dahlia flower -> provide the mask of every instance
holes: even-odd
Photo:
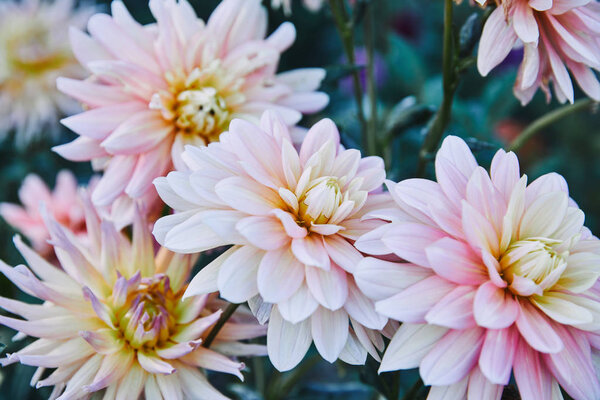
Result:
[[[498,6],[491,14],[484,27],[479,46],[478,61],[478,68],[483,77],[505,59],[517,41],[523,42],[524,55],[514,87],[515,96],[525,105],[531,100],[539,87],[544,91],[549,102],[551,97],[549,82],[553,81],[554,93],[561,103],[574,101],[574,91],[569,70],[582,90],[591,98],[600,102],[600,85],[592,69],[600,70],[600,31],[597,26],[600,22],[600,3],[594,0],[548,0],[544,1],[524,0],[500,0]],[[486,1],[478,0],[481,5]]]
[[[432,387],[429,399],[499,399],[513,372],[522,400],[561,399],[559,385],[574,399],[600,399],[600,384],[592,362],[592,352],[599,348],[600,310],[600,242],[584,225],[584,214],[569,197],[566,182],[557,174],[544,175],[527,186],[527,176],[519,177],[519,166],[515,154],[499,150],[493,159],[490,174],[479,166],[464,141],[452,136],[445,139],[435,161],[437,182],[421,179],[409,179],[396,184],[388,183],[397,208],[388,211],[388,217],[392,222],[365,235],[356,242],[358,250],[377,255],[393,253],[407,262],[397,263],[366,257],[360,264],[355,275],[358,287],[376,302],[376,310],[389,318],[404,322],[390,343],[382,360],[380,372],[419,367],[423,381]],[[397,287],[400,279],[408,281],[409,287]]]
[[[95,213],[89,199],[84,199],[88,241],[84,244],[69,230],[50,217],[45,219],[62,270],[50,264],[23,243],[17,235],[14,243],[29,265],[11,268],[0,261],[0,271],[24,292],[43,300],[44,304],[31,304],[0,297],[0,307],[23,318],[0,316],[0,323],[20,332],[17,337],[32,336],[39,339],[0,360],[3,366],[17,362],[38,367],[31,382],[37,387],[54,386],[50,399],[88,399],[91,393],[104,390],[104,398],[121,399],[137,399],[143,392],[146,399],[227,399],[210,385],[199,367],[233,374],[242,378],[240,371],[244,365],[227,357],[233,355],[261,355],[267,352],[263,346],[241,343],[237,341],[265,335],[265,327],[252,322],[252,314],[236,313],[218,334],[211,349],[201,347],[202,340],[221,315],[220,304],[213,294],[181,301],[195,257],[175,254],[161,248],[155,256],[152,238],[142,217],[137,213],[131,242],[108,221],[101,221]],[[56,369],[47,375],[46,369]]]
[[[84,70],[78,64],[72,54],[68,44],[67,26],[83,27],[93,8],[87,7],[74,8],[72,0],[43,1],[37,0],[25,0],[21,2],[11,0],[0,2],[0,139],[14,129],[17,147],[23,147],[42,134],[50,134],[54,136],[58,133],[58,116],[75,112],[79,109],[78,104],[56,90],[56,78],[60,76],[75,78],[84,76]]]
[[[185,144],[205,145],[217,140],[234,117],[258,121],[264,109],[273,108],[282,113],[288,126],[296,124],[304,113],[316,112],[328,104],[328,95],[316,91],[324,75],[324,70],[311,68],[276,74],[280,55],[296,38],[293,24],[285,23],[266,39],[267,21],[266,11],[260,4],[260,0],[223,0],[205,23],[197,17],[187,0],[151,0],[149,6],[157,22],[143,27],[133,19],[121,1],[112,2],[112,16],[97,13],[88,21],[89,36],[76,29],[70,31],[71,42],[76,58],[93,74],[85,81],[62,78],[57,81],[60,90],[82,102],[89,111],[62,120],[65,125],[80,135],[75,141],[55,148],[63,157],[75,161],[91,161],[96,168],[104,170],[104,174],[92,196],[94,203],[101,206],[111,204],[120,196],[138,199],[150,192],[157,196],[152,187],[152,180],[165,174],[174,167],[183,168],[181,154]]]
[[[78,236],[85,234],[85,219],[83,206],[77,195],[77,179],[69,170],[63,170],[57,174],[55,187],[52,192],[39,176],[31,173],[26,177],[18,193],[22,206],[8,203],[0,203],[0,215],[14,228],[22,233],[31,242],[34,249],[46,259],[53,257],[53,247],[46,242],[50,237],[48,229],[40,212],[40,204],[44,203],[48,212],[61,224],[68,228]],[[92,187],[95,181],[91,181]]]
[[[375,157],[361,158],[359,150],[342,150],[338,130],[331,120],[322,120],[309,130],[299,152],[294,148],[286,123],[270,111],[263,115],[260,127],[240,119],[232,121],[229,131],[221,135],[220,142],[201,147],[188,146],[182,155],[190,171],[175,171],[154,181],[159,195],[176,213],[158,220],[153,232],[159,243],[177,253],[193,253],[226,245],[233,245],[213,262],[200,271],[190,284],[185,296],[196,295],[219,290],[221,297],[233,303],[249,301],[257,314],[270,316],[267,338],[268,353],[273,364],[279,370],[290,370],[302,359],[313,340],[319,353],[330,363],[339,358],[353,364],[363,364],[368,352],[378,359],[374,344],[380,347],[383,343],[378,331],[386,325],[387,319],[377,314],[372,303],[355,285],[353,273],[362,256],[351,243],[362,234],[384,223],[380,220],[369,220],[368,214],[390,203],[388,195],[371,193],[380,189],[385,176],[382,159]]]

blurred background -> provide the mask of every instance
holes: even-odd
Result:
[[[414,176],[424,125],[440,103],[442,94],[441,65],[442,48],[443,2],[415,0],[372,0],[375,14],[375,71],[378,101],[379,132],[388,135],[384,154],[390,179],[397,180]],[[527,107],[522,107],[512,93],[512,87],[521,58],[520,50],[515,49],[505,62],[486,78],[480,77],[473,65],[464,71],[453,106],[451,123],[447,132],[466,138],[480,162],[486,166],[496,150],[510,142],[532,121],[558,106],[555,100],[548,105],[540,92]],[[586,213],[586,224],[596,235],[600,229],[600,114],[577,113],[540,132],[519,151],[522,171],[532,179],[555,170],[567,179],[572,197]],[[285,20],[293,21],[297,30],[297,42],[282,56],[280,71],[304,67],[326,67],[328,75],[323,88],[331,97],[330,105],[320,114],[305,118],[302,124],[308,126],[324,116],[331,118],[339,125],[345,146],[359,148],[360,126],[357,119],[349,71],[339,38],[326,3],[318,13],[305,9],[300,0],[293,0],[291,16],[280,10],[269,10],[270,32]],[[252,360],[247,363],[246,385],[222,375],[214,376],[212,381],[230,397],[242,399],[261,399],[261,393],[267,393],[267,399],[377,399],[374,388],[386,384],[387,376],[376,377],[376,364],[371,368],[372,374],[360,375],[358,369],[341,363],[332,365],[309,356],[301,366],[303,375],[275,373],[265,360]],[[81,183],[86,183],[93,172],[88,163],[73,164],[64,160],[50,150],[51,146],[71,141],[76,135],[57,125],[44,127],[35,140],[24,146],[18,145],[13,131],[0,142],[0,202],[18,203],[18,191],[27,173],[38,174],[53,188],[57,171],[65,168],[73,171]],[[35,368],[16,364],[0,369],[0,399],[42,399],[48,397],[49,391],[33,389],[28,385]],[[11,266],[22,262],[12,243],[12,237],[16,232],[0,218],[0,258]],[[123,0],[133,16],[142,23],[153,22],[145,0]],[[481,15],[483,11],[464,2],[455,8],[454,22],[457,32],[473,13]],[[408,394],[418,375],[414,370],[401,375],[402,391],[399,397],[424,398],[424,393]],[[360,10],[355,17],[359,25],[356,31],[356,69],[365,63]],[[206,19],[217,4],[217,0],[189,0],[200,17]],[[13,288],[4,277],[0,277],[0,296],[28,298]],[[0,327],[0,342],[8,346],[5,351],[11,352],[13,331]],[[95,7],[104,13],[109,9],[109,1],[97,1]],[[0,92],[7,89],[2,86],[2,73],[0,69]],[[8,0],[0,0],[0,13],[4,12],[2,7]],[[505,398],[514,398],[511,393],[505,392]],[[433,177],[430,162],[428,176]],[[57,134],[49,134],[58,128]]]

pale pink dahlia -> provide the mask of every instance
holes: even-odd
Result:
[[[0,215],[14,228],[22,233],[32,244],[33,248],[45,258],[53,258],[53,247],[46,242],[51,237],[40,210],[40,204],[44,204],[49,214],[62,225],[68,228],[78,236],[85,235],[85,219],[83,206],[77,194],[77,179],[69,170],[64,170],[57,173],[55,186],[52,192],[39,176],[32,174],[27,175],[18,193],[22,206],[8,203],[0,203]]]
[[[355,246],[362,251],[378,255],[393,253],[408,263],[394,263],[366,257],[355,272],[358,287],[376,301],[376,310],[389,318],[404,322],[392,340],[383,358],[380,371],[386,371],[419,367],[424,383],[433,386],[428,399],[499,399],[513,372],[522,400],[561,399],[559,384],[573,399],[600,399],[600,384],[592,362],[592,352],[599,348],[600,310],[600,241],[583,226],[584,214],[569,197],[565,180],[557,174],[544,175],[527,186],[527,176],[520,177],[516,155],[499,150],[492,162],[490,173],[479,167],[465,142],[455,136],[446,138],[436,158],[437,182],[421,179],[409,179],[389,186],[397,208],[387,212],[391,223],[375,230],[358,240]]]
[[[15,245],[28,263],[29,268],[22,265],[12,268],[0,261],[0,271],[23,291],[42,300],[44,304],[31,304],[0,297],[0,307],[24,319],[0,316],[1,324],[19,331],[17,338],[32,336],[39,339],[0,360],[3,366],[17,362],[38,367],[31,382],[37,387],[54,386],[50,399],[89,399],[91,393],[103,391],[105,399],[134,400],[143,393],[145,399],[227,399],[210,385],[201,368],[229,373],[242,378],[240,371],[245,366],[227,356],[266,354],[264,346],[241,343],[237,341],[265,335],[266,328],[252,322],[250,313],[236,313],[218,334],[211,349],[203,348],[201,342],[221,315],[220,304],[213,295],[200,296],[182,301],[194,257],[174,254],[163,248],[155,255],[151,236],[146,223],[138,213],[133,229],[133,241],[116,231],[114,224],[98,219],[89,200],[85,200],[88,243],[82,243],[73,233],[49,217],[47,223],[62,270],[50,264],[23,243],[19,237],[15,237]]]
[[[321,355],[330,362],[340,359],[355,364],[363,364],[368,352],[378,359],[375,347],[384,344],[378,331],[386,325],[387,319],[377,314],[372,303],[355,285],[353,273],[362,256],[351,243],[360,236],[385,222],[366,218],[368,213],[392,203],[387,194],[372,194],[380,189],[385,176],[382,159],[375,157],[361,158],[359,150],[342,150],[338,130],[331,120],[322,120],[310,129],[299,152],[294,148],[286,124],[273,113],[265,112],[259,127],[240,119],[232,121],[229,132],[221,135],[220,142],[204,147],[187,146],[183,156],[190,171],[176,171],[154,181],[160,197],[177,212],[158,220],[154,228],[154,235],[161,244],[175,252],[194,253],[225,245],[234,245],[199,272],[190,284],[186,296],[218,291],[224,299],[238,304],[250,300],[257,314],[270,316],[267,343],[270,359],[278,370],[290,370],[301,360],[313,341]]]
[[[523,104],[528,104],[539,87],[544,91],[549,102],[551,95],[549,85],[551,80],[554,84],[554,92],[561,103],[574,101],[574,91],[569,71],[586,94],[596,101],[600,101],[600,85],[592,69],[600,70],[600,4],[595,0],[498,0],[498,5],[485,24],[479,45],[478,69],[484,77],[496,66],[503,61],[517,42],[522,42],[524,49],[524,56],[514,88],[515,94]],[[478,0],[481,5],[486,1]]]
[[[2,0],[0,4],[0,138],[4,138],[7,133],[14,131],[15,141],[18,147],[23,147],[44,135],[56,136],[60,132],[58,122],[60,116],[81,110],[76,102],[56,90],[56,79],[60,76],[79,78],[85,76],[85,70],[76,62],[68,43],[68,26],[83,27],[85,22],[94,11],[92,7],[86,6],[74,7],[74,1],[70,0]]]
[[[295,125],[302,117],[302,113],[316,112],[328,104],[328,95],[316,91],[325,74],[324,70],[311,68],[276,74],[281,53],[291,45],[296,37],[292,23],[284,23],[266,39],[267,15],[259,0],[223,0],[205,23],[197,17],[187,0],[150,0],[149,7],[158,22],[144,26],[134,21],[121,1],[112,2],[112,16],[96,13],[88,23],[89,36],[76,29],[71,30],[71,42],[76,58],[93,73],[88,80],[58,79],[58,88],[80,101],[90,110],[63,120],[65,125],[80,135],[74,142],[54,148],[59,154],[73,161],[92,161],[94,167],[105,171],[92,197],[95,205],[109,205],[122,195],[138,199],[150,191],[156,196],[151,184],[153,179],[165,174],[174,167],[183,168],[181,156],[185,144],[205,145],[218,139],[233,118],[243,118],[257,122],[265,109],[273,108],[281,112],[287,125]]]

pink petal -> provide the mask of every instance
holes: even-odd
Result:
[[[308,266],[305,267],[306,281],[311,293],[320,304],[331,310],[336,310],[343,306],[346,301],[348,294],[348,286],[346,272],[332,263],[329,271],[319,268]]]
[[[515,378],[519,391],[522,400],[529,400],[548,399],[552,399],[552,383],[553,379],[540,358],[540,354],[533,349],[522,339],[518,343],[515,355],[513,369]]]
[[[218,275],[218,284],[221,296],[231,302],[238,303],[244,302],[258,293],[257,280],[258,269],[265,252],[251,246],[243,246],[225,260],[221,266]]]
[[[453,289],[457,286],[456,285],[442,278],[435,276],[431,276],[409,287],[400,293],[389,298],[376,302],[376,310],[380,313],[390,318],[403,322],[424,323],[427,312],[440,300]]]
[[[281,223],[277,218],[269,216],[253,216],[240,219],[235,226],[238,231],[243,235],[246,240],[255,246],[265,250],[276,250],[288,243],[290,239],[287,235]]]
[[[433,325],[403,323],[395,334],[388,346],[384,355],[378,373],[383,372],[415,368],[419,366],[422,360],[433,347],[446,333],[449,329]]]
[[[237,176],[224,179],[215,186],[215,191],[219,197],[223,201],[233,208],[251,215],[267,215],[275,208],[285,208],[278,193],[269,188],[253,183],[253,181]]]
[[[345,239],[337,235],[323,237],[323,241],[326,251],[334,262],[349,273],[353,273],[356,269],[359,263],[363,258],[360,252],[351,244]]]
[[[467,285],[475,285],[483,283],[487,278],[486,269],[481,260],[472,249],[461,241],[455,240],[449,237],[445,237],[430,245],[426,250],[427,258],[432,269],[439,275],[455,283]]]
[[[466,376],[477,362],[484,338],[484,330],[480,328],[473,328],[465,330],[451,330],[441,339],[435,345],[423,359],[420,365],[420,373],[423,380],[426,385],[448,385],[456,383]]]
[[[323,119],[311,127],[305,139],[304,140],[299,154],[301,162],[304,165],[308,159],[320,149],[327,141],[331,140],[333,143],[336,150],[339,146],[340,140],[337,128],[334,122],[329,119]]]
[[[347,313],[342,309],[335,311],[331,311],[320,306],[312,315],[310,320],[312,336],[316,347],[319,352],[324,359],[332,363],[338,358],[347,341],[349,326]]]
[[[497,7],[488,18],[483,29],[477,59],[477,66],[479,71],[482,76],[487,76],[489,72],[506,58],[513,46],[517,38],[512,26],[508,25],[506,21],[503,7]]]
[[[435,228],[416,223],[405,222],[403,223],[395,223],[385,232],[382,240],[385,245],[399,257],[416,264],[427,267],[429,263],[426,256],[425,249],[430,245],[445,236],[445,233]]]
[[[302,359],[308,350],[312,342],[312,338],[310,325],[310,321],[306,320],[297,324],[293,324],[284,320],[275,306],[272,311],[268,327],[267,336],[267,347],[270,361],[277,370],[282,371],[286,371],[295,367]]]
[[[278,303],[287,299],[298,290],[304,280],[304,265],[299,262],[294,256],[288,247],[277,250],[267,251],[260,263],[257,276],[258,282],[258,289],[260,294],[266,302],[273,303]]]
[[[479,359],[479,366],[484,375],[493,383],[503,385],[508,384],[510,377],[518,341],[519,341],[519,335],[515,326],[510,328],[497,330],[489,329],[487,331]]]
[[[354,274],[354,277],[358,286],[365,295],[376,301],[391,297],[412,285],[432,275],[430,270],[413,264],[392,262],[382,260],[375,258],[367,257],[360,262]]]
[[[521,335],[531,347],[538,351],[546,353],[556,353],[560,351],[564,348],[563,342],[555,329],[555,324],[551,322],[539,311],[526,300],[520,302],[520,312],[516,321],[516,325]]]
[[[294,254],[298,259],[301,262],[309,266],[314,266],[326,270],[330,270],[330,257],[325,248],[322,237],[319,235],[312,234],[303,238],[297,238],[292,240],[291,248]]]
[[[466,329],[476,326],[475,320],[473,318],[473,300],[475,296],[475,288],[470,286],[458,286],[437,302],[425,315],[425,319],[428,323],[441,326],[457,329]]]
[[[486,282],[478,288],[474,302],[474,316],[478,325],[492,329],[500,329],[509,327],[517,319],[519,312],[519,306],[509,291],[498,287],[491,282]]]

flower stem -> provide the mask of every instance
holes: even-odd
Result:
[[[455,60],[455,56],[454,41],[452,29],[453,11],[453,0],[445,0],[444,21],[443,54],[443,100],[434,118],[428,126],[423,144],[419,153],[419,158],[416,175],[420,177],[424,175],[429,156],[437,147],[450,120],[452,105],[455,91],[458,85],[458,75],[454,66]]]
[[[241,304],[237,304],[231,303],[226,309],[223,313],[206,338],[206,339],[202,344],[203,347],[209,348],[219,332],[240,305]]]
[[[374,41],[374,29],[373,29],[375,14],[373,9],[374,5],[374,1],[370,1],[366,7],[366,13],[364,23],[364,36],[367,60],[367,91],[369,99],[370,110],[366,135],[366,152],[369,156],[378,154],[377,132],[377,96],[375,76]]]
[[[406,393],[403,397],[403,400],[411,400],[415,399],[420,390],[424,387],[423,382],[421,378],[420,377]]]
[[[272,384],[267,392],[266,399],[269,400],[279,400],[287,396],[296,383],[318,363],[321,359],[319,355],[314,355],[289,372],[284,375],[279,374],[278,377]]]
[[[358,117],[361,127],[361,132],[363,140],[363,146],[366,151],[368,148],[368,142],[367,125],[362,103],[362,87],[360,79],[360,71],[356,67],[356,63],[354,47],[354,25],[349,16],[344,4],[344,0],[329,0],[331,11],[333,15],[335,24],[341,39],[344,51],[352,70],[353,89],[357,110]]]
[[[530,139],[537,133],[544,128],[573,113],[590,108],[594,104],[598,104],[590,99],[583,99],[575,102],[575,103],[564,106],[554,110],[551,112],[544,115],[533,122],[524,129],[519,136],[512,141],[508,147],[508,151],[517,151]]]

